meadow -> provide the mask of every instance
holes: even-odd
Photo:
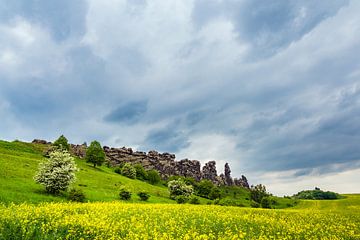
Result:
[[[169,193],[166,187],[160,184],[155,186],[135,179],[130,179],[115,173],[112,169],[105,166],[94,168],[80,159],[75,159],[80,170],[77,174],[77,181],[74,186],[81,189],[86,193],[86,203],[74,203],[67,200],[66,195],[53,196],[45,193],[42,187],[34,182],[33,177],[40,162],[44,160],[42,146],[17,141],[13,142],[0,141],[0,239],[140,239],[276,239],[360,239],[360,195],[346,195],[344,199],[334,200],[301,200],[295,207],[290,207],[291,200],[284,198],[277,198],[279,204],[273,207],[287,209],[257,209],[249,207],[248,190],[238,194],[237,199],[244,207],[231,207],[214,205],[206,199],[199,198],[202,205],[178,204],[169,198]],[[120,186],[125,186],[134,193],[138,191],[147,191],[151,196],[148,202],[142,202],[135,196],[128,202],[119,200],[118,191]],[[234,194],[228,189],[230,196]]]
[[[10,205],[0,207],[0,239],[225,239],[340,239],[360,239],[360,195],[348,195],[345,199],[329,201],[304,201],[294,209],[261,209],[230,207],[225,207],[210,205],[148,204],[113,202],[79,203],[45,203],[37,205],[30,204]]]

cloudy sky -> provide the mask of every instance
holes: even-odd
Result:
[[[203,163],[215,159],[221,172],[225,162],[229,162],[234,176],[246,175],[252,184],[263,183],[275,194],[292,194],[303,189],[311,189],[316,186],[340,192],[360,192],[360,0],[301,1],[287,0],[266,1],[262,0],[169,0],[106,0],[72,1],[24,0],[12,1],[0,0],[0,138],[7,140],[21,139],[27,141],[37,138],[53,140],[63,133],[73,144],[98,139],[102,144],[116,147],[126,146],[145,151],[153,149],[175,153],[178,159],[184,158],[197,159]]]

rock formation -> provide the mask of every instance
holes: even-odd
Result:
[[[226,184],[226,185],[230,186],[233,185],[233,180],[230,174],[231,174],[231,171],[228,163],[226,163],[224,167],[224,176]]]
[[[234,185],[249,188],[249,185],[245,176],[238,179],[236,178],[233,180],[230,175],[231,171],[228,163],[225,164],[225,171],[219,177],[217,174],[216,165],[216,161],[209,161],[201,168],[200,161],[196,160],[183,159],[179,161],[175,160],[175,154],[165,153],[160,153],[154,150],[149,151],[148,153],[139,151],[133,151],[133,149],[124,147],[120,148],[111,148],[107,146],[103,147],[108,164],[113,167],[121,165],[125,163],[140,164],[147,170],[154,169],[158,171],[163,179],[166,179],[171,176],[178,176],[191,177],[198,181],[203,179],[207,179],[218,185]],[[81,145],[70,144],[70,152],[80,158],[85,158],[87,145],[85,143]],[[50,145],[51,143],[44,140],[35,139],[33,143]]]

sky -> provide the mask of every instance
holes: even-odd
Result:
[[[313,1],[309,0],[175,0],[171,1],[155,0],[77,0],[24,0],[12,1],[0,0],[0,139],[31,141],[35,138],[53,141],[63,133],[73,144],[99,140],[103,145],[115,147],[127,146],[142,151],[154,150],[175,153],[178,160],[185,158],[200,160],[202,164],[210,160],[216,160],[219,174],[227,161],[230,165],[233,177],[246,176],[251,184],[264,183],[269,191],[277,195],[291,195],[301,190],[317,187],[342,193],[360,193],[360,1],[354,0]]]

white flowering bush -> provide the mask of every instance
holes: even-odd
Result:
[[[190,185],[186,185],[186,183],[181,180],[173,180],[168,182],[168,187],[170,194],[170,198],[172,199],[176,199],[177,196],[183,196],[187,198],[191,196],[193,193],[193,187]]]
[[[46,162],[40,163],[38,173],[34,176],[34,180],[38,183],[44,186],[47,192],[54,194],[56,194],[63,190],[67,189],[71,183],[75,182],[76,178],[75,173],[77,170],[77,168],[73,158],[67,151],[54,151],[50,153],[50,158]]]

